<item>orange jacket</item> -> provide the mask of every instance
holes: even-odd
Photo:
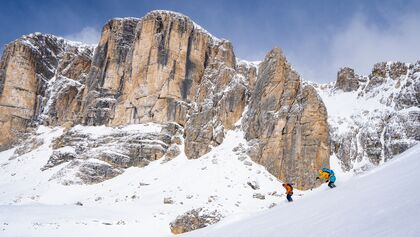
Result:
[[[285,185],[284,183],[284,187],[286,190],[286,194],[290,194],[293,193],[293,189],[291,185],[287,183]]]

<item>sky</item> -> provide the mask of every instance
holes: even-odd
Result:
[[[219,38],[229,39],[233,44],[235,53],[238,58],[254,61],[263,60],[267,52],[274,47],[280,47],[288,60],[304,79],[319,82],[335,81],[338,69],[347,66],[355,69],[357,74],[368,75],[375,63],[385,61],[401,61],[411,63],[420,60],[420,0],[339,0],[297,0],[293,1],[273,0],[256,1],[246,0],[213,1],[193,0],[111,0],[96,1],[90,0],[68,0],[64,1],[54,0],[0,0],[0,46],[2,51],[7,43],[25,34],[36,32],[48,33],[74,40],[94,44],[98,42],[101,30],[106,21],[114,17],[141,17],[151,10],[162,9],[181,12]]]

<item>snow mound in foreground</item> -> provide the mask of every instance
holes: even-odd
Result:
[[[190,233],[184,236],[202,236],[245,237],[300,236],[414,236],[420,236],[420,201],[419,197],[420,191],[418,181],[420,177],[420,145],[416,145],[393,160],[361,176],[356,176],[347,182],[339,184],[337,188],[330,190],[324,186],[293,203],[282,205],[258,215],[244,220],[229,224],[220,223],[210,227]]]

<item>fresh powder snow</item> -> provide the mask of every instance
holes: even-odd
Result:
[[[196,208],[204,208],[208,213],[216,210],[223,216],[232,219],[241,218],[255,214],[285,200],[281,183],[265,170],[265,168],[251,161],[249,157],[232,148],[245,146],[246,142],[241,131],[237,130],[228,132],[223,143],[201,158],[194,160],[188,160],[184,153],[172,160],[166,161],[162,158],[142,168],[133,167],[126,169],[124,173],[114,178],[98,184],[86,185],[63,185],[50,178],[65,165],[65,163],[44,171],[40,170],[47,162],[52,152],[51,141],[63,133],[63,129],[40,126],[37,139],[44,139],[44,144],[35,150],[14,158],[14,149],[0,153],[0,236],[84,236],[94,234],[105,236],[171,236],[169,224],[179,215]],[[160,132],[160,124],[141,124],[114,128],[101,126],[93,127],[78,125],[71,129],[94,136],[99,136],[119,131],[142,132]],[[258,185],[259,189],[255,190],[251,188],[248,181]],[[168,205],[163,202],[165,198],[169,198],[174,202]],[[266,199],[253,198],[256,193],[263,195]],[[302,192],[296,191],[296,200],[302,197]]]
[[[356,176],[346,182],[341,182],[338,176],[337,188],[331,190],[325,185],[312,192],[307,193],[305,197],[292,203],[282,203],[276,207],[255,216],[231,223],[221,223],[184,235],[190,237],[234,237],[239,236],[243,237],[302,236],[364,236],[368,237],[381,236],[396,236],[415,237],[420,235],[420,201],[419,197],[420,191],[418,181],[420,177],[420,144],[416,146],[381,166],[363,175]]]
[[[202,207],[209,212],[216,210],[224,217],[218,224],[185,234],[185,236],[273,236],[281,234],[287,236],[418,236],[420,228],[417,222],[420,218],[417,182],[420,178],[420,159],[420,144],[378,168],[362,175],[354,176],[336,169],[338,179],[336,188],[331,190],[325,185],[312,191],[296,191],[293,203],[286,203],[281,184],[262,167],[234,151],[246,144],[241,131],[229,131],[223,143],[201,158],[189,161],[184,154],[166,162],[158,160],[143,168],[130,167],[121,175],[98,184],[65,186],[49,180],[51,176],[61,166],[43,171],[39,170],[47,161],[52,151],[50,147],[51,141],[63,133],[61,128],[50,128],[41,126],[37,132],[39,139],[44,139],[44,144],[32,152],[13,158],[15,148],[0,153],[0,236],[86,236],[94,234],[104,236],[171,236],[169,225],[176,217],[192,209]],[[109,134],[119,129],[137,131],[146,130],[150,132],[157,131],[160,125],[148,124],[113,128],[76,126],[75,128],[90,134]],[[258,184],[259,190],[253,190],[247,183],[252,182]],[[253,198],[255,192],[264,195],[264,200]],[[168,197],[174,202],[168,205],[162,201]]]

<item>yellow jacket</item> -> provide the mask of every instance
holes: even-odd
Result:
[[[319,174],[319,178],[322,179],[329,179],[329,176],[330,174],[326,172],[320,171]]]

